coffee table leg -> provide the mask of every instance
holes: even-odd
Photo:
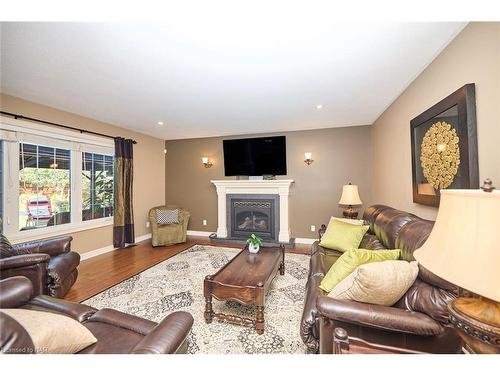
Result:
[[[213,316],[212,302],[212,298],[213,297],[209,296],[205,298],[206,302],[204,316],[206,323],[210,324],[212,322]]]
[[[210,275],[205,277],[204,284],[204,294],[206,303],[205,308],[204,317],[207,324],[211,323],[213,318],[214,314],[212,306],[211,282],[211,277]]]
[[[257,306],[256,326],[256,330],[259,335],[263,334],[264,332],[264,306]]]
[[[285,250],[284,245],[280,245],[280,249],[282,256],[282,260],[279,269],[280,275],[284,275],[285,273]]]

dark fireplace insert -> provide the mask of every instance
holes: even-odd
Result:
[[[253,233],[267,241],[277,242],[277,235],[279,231],[278,225],[279,223],[279,196],[271,195],[228,195],[228,225],[230,228],[230,238],[237,238],[246,239]]]

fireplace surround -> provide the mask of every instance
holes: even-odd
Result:
[[[274,203],[274,239],[273,241],[268,237],[269,242],[281,242],[288,243],[290,240],[289,215],[289,202],[290,187],[294,180],[214,180],[210,181],[216,186],[218,201],[218,217],[217,238],[225,238],[232,237],[230,215],[231,206],[229,197],[236,195],[243,196],[249,202],[255,203],[250,200],[272,200]],[[260,221],[265,219],[261,216],[264,212],[255,209],[253,214],[251,214],[252,210],[246,210],[248,212],[243,218],[244,221],[248,216],[248,224],[252,223],[252,228],[258,228]],[[256,231],[249,233],[245,233],[246,238],[252,233],[261,236]]]

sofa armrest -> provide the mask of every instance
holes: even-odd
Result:
[[[46,263],[50,260],[50,256],[46,254],[24,254],[22,255],[17,255],[5,258],[0,259],[0,270],[5,270],[14,268],[18,268],[30,266],[35,265],[41,263]]]
[[[70,252],[55,256],[51,258],[48,264],[48,273],[51,278],[57,283],[61,283],[65,278],[77,268],[80,263],[80,256],[77,252],[70,251]]]
[[[94,308],[87,305],[81,304],[60,299],[44,295],[36,297],[32,299],[27,307],[32,306],[39,307],[61,313],[67,315],[80,322],[84,321],[97,312],[98,310]]]
[[[33,292],[33,286],[31,282],[28,278],[21,276],[15,276],[0,281],[0,308],[15,308],[25,304],[32,298]]]
[[[169,315],[161,322],[134,347],[131,352],[133,354],[169,354],[177,352],[184,342],[192,327],[194,321],[192,315],[186,312],[179,311]]]
[[[324,318],[361,325],[374,328],[418,335],[423,336],[431,336],[438,335],[442,332],[442,328],[440,324],[428,316],[422,313],[404,310],[398,308],[361,303],[354,301],[338,300],[325,296],[319,296],[317,300],[317,306],[320,316]]]
[[[13,246],[14,249],[23,253],[41,253],[48,254],[51,256],[55,256],[60,254],[69,252],[71,248],[71,242],[73,238],[70,236],[62,236],[54,238],[14,245]]]

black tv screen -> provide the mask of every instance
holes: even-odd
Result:
[[[226,140],[223,141],[224,158],[225,176],[249,176],[272,175],[287,175],[286,160],[286,140],[285,136],[276,136],[274,137],[251,138]]]

